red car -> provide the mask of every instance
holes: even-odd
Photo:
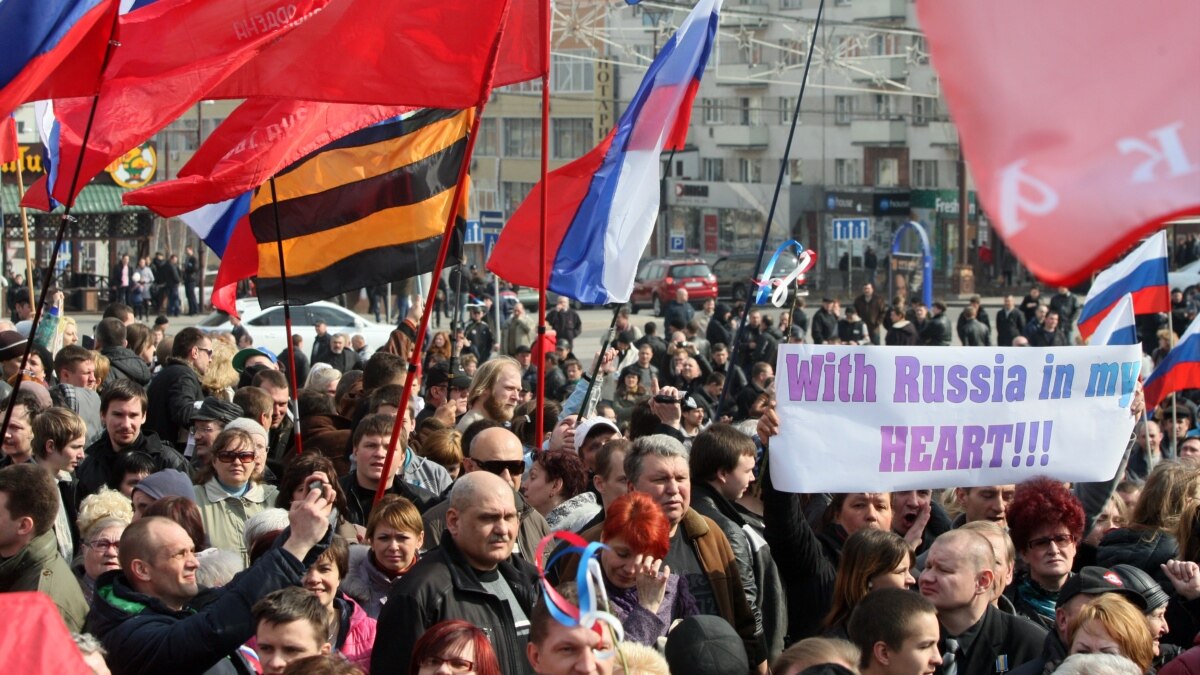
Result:
[[[690,304],[700,306],[704,300],[717,297],[717,280],[707,262],[700,260],[653,260],[644,264],[637,274],[630,301],[634,313],[644,307],[651,307],[656,316],[660,316],[663,306],[675,299],[676,291],[682,288],[688,291]]]

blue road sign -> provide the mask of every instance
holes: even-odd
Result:
[[[670,235],[669,240],[669,249],[671,253],[681,253],[685,251],[685,245],[686,243],[684,235]]]
[[[866,240],[870,238],[870,219],[863,218],[832,219],[832,231],[834,241],[845,241]]]
[[[499,232],[489,232],[484,233],[483,237],[484,253],[484,259],[486,260],[490,259],[491,254],[499,238]]]
[[[479,220],[466,220],[466,230],[464,244],[483,244],[483,238],[481,224]]]

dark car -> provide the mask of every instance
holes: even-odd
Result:
[[[690,304],[700,306],[704,300],[717,297],[717,279],[707,263],[702,260],[652,260],[643,264],[636,277],[630,300],[630,304],[634,312],[645,307],[652,308],[656,316],[661,315],[662,307],[674,299],[677,291],[682,288],[688,290]]]
[[[757,290],[756,280],[760,278],[760,272],[754,267],[758,256],[754,253],[740,253],[721,257],[713,264],[712,269],[718,280],[718,298],[724,300],[743,301],[752,296]],[[796,257],[790,252],[781,252],[771,272],[771,278],[785,278],[794,271],[798,263]],[[769,263],[770,258],[766,257],[763,262],[764,266]]]

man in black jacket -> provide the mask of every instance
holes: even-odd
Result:
[[[143,387],[149,384],[152,372],[146,362],[127,347],[127,330],[125,325],[119,318],[109,317],[101,320],[95,330],[95,346],[110,362],[109,374],[101,385],[102,390],[117,379],[128,379]]]
[[[99,637],[108,653],[108,662],[114,674],[187,672],[217,675],[256,672],[238,651],[256,632],[251,608],[259,598],[281,588],[301,585],[304,574],[329,545],[329,519],[335,495],[325,475],[317,472],[304,481],[323,480],[323,490],[310,490],[305,499],[293,501],[289,514],[289,528],[280,536],[275,547],[214,594],[199,611],[190,606],[199,591],[196,581],[197,561],[193,542],[185,530],[173,521],[159,517],[143,518],[126,529],[121,538],[120,557],[121,569],[108,572],[97,580],[96,600],[88,617],[88,631]]]
[[[101,414],[105,429],[103,435],[85,450],[85,457],[75,470],[78,481],[77,495],[80,500],[99,491],[102,486],[118,484],[123,476],[117,475],[120,455],[136,452],[146,453],[155,461],[156,470],[175,469],[190,474],[191,469],[187,461],[180,453],[165,445],[152,433],[141,433],[147,402],[147,395],[141,387],[129,380],[117,380],[105,391],[101,399]]]
[[[811,320],[810,336],[813,344],[823,344],[838,338],[838,324],[839,320],[838,303],[836,299],[827,297],[822,300],[822,307],[815,312]]]
[[[484,630],[496,652],[501,671],[509,675],[530,674],[531,670],[525,656],[529,633],[529,618],[537,595],[537,574],[532,565],[512,554],[519,525],[512,487],[501,478],[481,470],[462,476],[451,490],[446,522],[448,534],[442,537],[440,546],[422,557],[414,567],[393,585],[377,624],[377,639],[372,656],[371,671],[376,675],[406,674],[416,641],[428,627],[447,619],[462,619]]]
[[[944,661],[937,673],[983,674],[1007,672],[1038,657],[1046,634],[1045,630],[1024,618],[1004,613],[990,604],[994,573],[992,563],[994,553],[990,542],[980,533],[962,530],[953,530],[940,536],[930,548],[925,571],[919,576],[920,593],[937,607],[942,637],[940,646]]]
[[[366,527],[372,506],[375,493],[383,477],[383,466],[395,419],[393,415],[379,414],[369,414],[355,426],[352,438],[355,463],[354,470],[339,479],[346,498],[346,511],[344,515],[349,522]],[[427,489],[409,484],[403,480],[396,480],[396,476],[403,467],[408,434],[402,429],[396,445],[399,451],[393,462],[390,475],[386,479],[388,493],[401,496],[414,503],[419,512],[423,513],[442,501],[438,495]]]
[[[1006,347],[1011,346],[1015,338],[1022,335],[1025,327],[1026,320],[1023,312],[1016,307],[1015,298],[1011,295],[1005,295],[1003,302],[1003,307],[996,313],[996,324],[997,346]]]
[[[747,598],[755,615],[756,630],[764,633],[769,660],[774,660],[783,649],[787,623],[786,603],[781,579],[768,545],[747,524],[734,505],[754,480],[756,448],[750,437],[725,424],[713,424],[693,440],[689,457],[689,465],[692,475],[692,508],[715,522],[729,540]]]
[[[921,334],[922,343],[928,346],[950,346],[952,338],[951,328],[946,314],[947,308],[940,300],[932,304],[932,314]]]
[[[204,396],[199,377],[205,373],[212,359],[212,341],[197,327],[183,328],[175,337],[171,356],[160,372],[155,376],[147,390],[150,403],[147,412],[147,424],[163,441],[175,447],[183,447],[187,440],[187,435],[195,408],[195,402],[203,400]]]

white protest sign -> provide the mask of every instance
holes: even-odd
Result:
[[[1110,480],[1117,470],[1135,422],[1129,412],[1141,364],[1139,345],[1050,348],[960,348],[780,345],[775,388],[781,433],[770,440],[772,481],[778,489],[799,493],[883,491],[1010,484],[1041,475],[1072,481]]]

